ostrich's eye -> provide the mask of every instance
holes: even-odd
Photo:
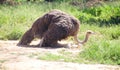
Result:
[[[92,34],[92,32],[87,32],[88,34]]]

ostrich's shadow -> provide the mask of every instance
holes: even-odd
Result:
[[[39,44],[37,45],[16,45],[19,47],[32,48],[41,48],[48,49],[52,49],[65,48],[69,48],[68,44],[61,44],[65,46],[60,46],[48,47],[50,46],[46,47],[40,47]]]

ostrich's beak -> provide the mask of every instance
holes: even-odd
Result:
[[[97,33],[93,32],[91,34],[95,35]]]

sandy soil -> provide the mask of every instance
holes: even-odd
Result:
[[[0,41],[0,70],[120,70],[120,66],[107,65],[97,64],[82,64],[67,62],[61,62],[51,61],[47,61],[39,60],[35,58],[31,58],[26,55],[28,55],[34,53],[39,53],[37,52],[42,53],[46,52],[51,53],[57,53],[59,51],[64,49],[65,51],[69,51],[76,54],[79,52],[80,52],[80,50],[74,49],[58,48],[53,48],[55,49],[49,48],[43,48],[27,47],[20,47],[16,46],[16,45],[18,41]],[[32,42],[35,43],[39,43],[37,42]]]

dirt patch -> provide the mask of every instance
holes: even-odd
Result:
[[[58,48],[54,49],[50,48],[43,48],[27,47],[20,47],[16,46],[16,45],[18,41],[0,41],[0,70],[54,70],[52,69],[57,70],[120,70],[120,67],[118,66],[106,65],[96,64],[90,65],[92,64],[82,64],[74,63],[68,62],[70,63],[64,62],[59,62],[51,61],[47,61],[39,60],[35,58],[31,58],[26,55],[28,55],[34,53],[42,53],[47,52],[49,53],[60,54],[57,52],[63,50],[71,52],[74,54],[76,54],[80,52],[80,50],[74,49]],[[38,41],[36,42],[35,40],[34,43],[38,43]]]

